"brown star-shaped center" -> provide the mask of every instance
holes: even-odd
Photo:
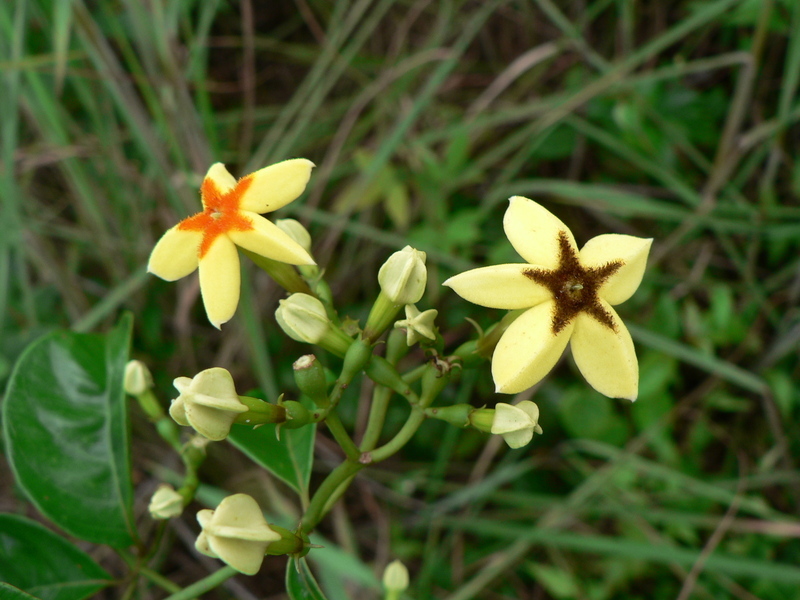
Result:
[[[585,267],[581,265],[577,252],[570,243],[566,233],[559,230],[558,237],[559,254],[557,267],[552,270],[536,268],[527,269],[522,272],[527,278],[548,288],[552,294],[555,304],[552,317],[552,331],[555,336],[580,312],[585,312],[596,320],[616,332],[616,327],[611,314],[604,308],[599,299],[598,292],[603,283],[623,265],[623,260],[615,260],[598,267]]]

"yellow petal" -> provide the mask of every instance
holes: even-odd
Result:
[[[198,267],[198,252],[203,236],[203,232],[179,230],[176,226],[167,231],[161,238],[152,251],[148,265],[148,271],[167,281],[174,281],[192,273]]]
[[[240,201],[240,209],[257,213],[272,212],[293,201],[302,194],[310,178],[311,170],[314,166],[312,162],[305,159],[291,159],[277,163],[254,172],[243,179],[253,179]]]
[[[228,370],[218,367],[213,367],[200,372],[194,378],[190,380],[192,391],[196,393],[222,399],[237,406],[244,406],[240,401],[235,388],[235,384],[232,376]],[[184,385],[185,378],[176,378],[173,383],[179,390],[178,385]]]
[[[210,179],[215,185],[220,194],[224,194],[235,188],[237,184],[236,180],[229,172],[223,164],[219,162],[212,165],[209,169],[205,177],[206,179]]]
[[[653,240],[626,235],[616,234],[603,234],[589,240],[580,251],[580,261],[584,267],[599,267],[617,260],[621,260],[623,264],[602,286],[598,291],[598,295],[612,305],[619,304],[630,298],[640,284],[646,266],[649,250]]]
[[[199,264],[199,269],[201,293],[209,321],[217,328],[222,324],[230,320],[235,312],[238,303],[240,291],[240,271],[238,253],[235,245],[227,236],[222,235],[216,238]]]
[[[492,358],[492,372],[497,392],[506,393],[517,393],[529,388],[539,382],[554,366],[562,354],[568,342],[573,329],[573,322],[568,323],[556,336],[552,332],[552,318],[554,303],[551,299],[526,311],[512,323],[500,339]]]
[[[527,412],[516,406],[505,403],[498,403],[495,408],[495,415],[491,429],[491,434],[502,434],[525,429],[532,429],[535,424]]]
[[[246,231],[231,231],[227,234],[235,244],[245,249],[270,259],[294,265],[310,265],[315,263],[311,255],[288,235],[271,222],[255,213],[247,211],[241,211],[242,214],[251,220],[254,229]]]
[[[186,417],[188,424],[199,433],[210,440],[215,441],[220,441],[226,439],[237,414],[233,412],[226,412],[218,409],[204,406],[195,402],[185,402],[184,404]]]
[[[268,543],[264,542],[253,542],[214,536],[207,536],[210,549],[222,560],[237,571],[247,575],[255,575],[260,569]]]
[[[189,421],[187,420],[185,406],[183,399],[181,397],[172,400],[169,410],[170,415],[177,424],[184,426],[189,426]]]
[[[563,232],[576,252],[578,250],[571,232],[561,220],[537,203],[524,197],[515,196],[510,199],[510,204],[504,216],[504,230],[509,240],[517,252],[529,263],[548,269],[554,269],[558,266],[559,248],[558,242],[559,232]]]
[[[612,316],[616,331],[602,324],[592,317],[584,313],[580,313],[575,320],[575,328],[570,342],[573,357],[579,369],[590,385],[599,392],[609,397],[624,398],[634,401],[638,394],[638,363],[633,343],[628,330],[612,307],[601,299],[605,310]]]
[[[534,432],[532,426],[531,428],[523,429],[502,434],[501,434],[504,440],[510,448],[517,449],[525,446],[532,440]]]
[[[223,499],[214,512],[214,520],[211,527],[206,529],[216,535],[228,537],[234,537],[251,541],[275,541],[282,537],[269,528],[258,504],[252,497],[246,494],[234,494]]]
[[[473,303],[486,307],[510,310],[532,307],[552,297],[548,289],[525,276],[524,271],[531,268],[528,264],[502,264],[469,270],[448,279],[442,284],[450,287],[463,298]]]
[[[205,532],[201,531],[195,543],[195,549],[202,554],[203,554],[212,558],[219,558],[211,549],[209,545],[208,537],[206,536]],[[211,512],[210,510],[207,512]]]

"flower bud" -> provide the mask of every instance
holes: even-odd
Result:
[[[307,294],[295,293],[280,302],[275,316],[279,325],[289,337],[298,341],[313,344],[318,343],[330,328],[331,323],[328,317],[323,304],[317,299]]]
[[[337,329],[333,328],[324,306],[318,299],[310,295],[301,293],[295,293],[280,302],[275,314],[278,324],[289,337],[298,341],[313,344],[317,344],[340,356],[344,355],[351,342],[344,333]]]
[[[193,378],[179,377],[174,380],[174,385],[180,393],[179,397],[172,401],[169,413],[178,424],[192,427],[208,439],[218,441],[226,438],[234,421],[238,415],[247,411],[248,407],[239,400],[232,377],[228,371],[222,368],[211,368],[201,372]]]
[[[382,292],[394,303],[399,305],[414,304],[422,298],[427,282],[427,273],[425,265],[426,254],[411,247],[407,246],[400,251],[393,253],[379,270],[378,279]]]
[[[268,525],[256,501],[246,494],[235,494],[224,499],[215,510],[200,510],[196,516],[202,528],[195,545],[198,551],[213,558],[219,558],[234,569],[248,575],[254,575],[259,570],[268,546],[273,542],[281,540],[282,536]]]
[[[294,219],[289,218],[285,219],[279,219],[274,222],[276,226],[280,229],[296,242],[309,253],[311,252],[311,236],[304,226],[298,221]]]
[[[408,588],[409,584],[409,574],[407,569],[401,561],[395,560],[386,567],[383,576],[383,584],[387,594],[387,598],[399,598],[400,594]]]
[[[161,484],[152,497],[148,507],[149,512],[154,519],[167,519],[179,516],[182,512],[184,507],[184,499],[170,484]]]
[[[311,399],[318,406],[323,407],[328,405],[327,381],[324,369],[315,355],[311,354],[302,356],[293,363],[293,369],[295,381],[300,391]]]
[[[143,362],[136,360],[131,360],[126,364],[123,383],[124,389],[127,394],[134,396],[139,396],[153,387],[153,378],[148,368]]]
[[[527,400],[514,405],[498,403],[495,409],[495,414],[490,433],[502,435],[507,444],[512,448],[519,448],[530,443],[534,433],[542,434],[544,430],[538,425],[539,409],[535,403]]]

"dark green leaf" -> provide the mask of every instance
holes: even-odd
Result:
[[[275,433],[275,425],[267,424],[255,429],[242,425],[234,425],[231,430],[228,439],[253,460],[275,475],[301,494],[305,494],[307,490],[313,461],[313,449],[316,426],[312,425],[293,430],[281,429],[279,441]]]
[[[296,559],[292,558],[287,562],[286,583],[287,592],[291,600],[327,600],[316,581],[305,559]]]
[[[111,583],[111,576],[83,552],[61,537],[38,523],[21,516],[0,513],[0,579],[43,600],[80,600],[90,596]],[[0,600],[16,600],[30,597],[10,587],[0,589]]]
[[[44,336],[27,348],[18,362],[12,375],[3,407],[4,436],[8,458],[19,484],[39,510],[59,526],[74,536],[93,542],[122,547],[132,544],[134,536],[127,414],[122,384],[131,331],[131,318],[127,316],[107,335],[85,334],[61,331]]]
[[[42,600],[37,597],[29,594],[7,583],[0,582],[0,600]]]

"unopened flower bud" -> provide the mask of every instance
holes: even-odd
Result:
[[[395,560],[386,567],[383,576],[383,584],[387,594],[386,598],[399,598],[400,594],[408,588],[409,584],[409,574],[407,569],[403,563],[399,560]]]
[[[318,406],[326,406],[328,402],[327,386],[327,382],[324,369],[315,355],[310,354],[302,356],[293,363],[293,369],[295,381],[301,392],[307,396]]]
[[[342,355],[347,351],[351,341],[345,334],[337,329],[333,328],[324,306],[318,299],[310,295],[301,293],[295,293],[280,302],[275,314],[278,324],[289,337],[298,341],[313,344],[317,344],[337,354]]]
[[[149,512],[154,519],[167,519],[179,516],[182,513],[184,505],[184,499],[170,484],[161,484],[152,497],[148,507]]]
[[[294,219],[289,218],[285,219],[279,219],[275,221],[275,225],[301,246],[305,250],[310,253],[311,251],[311,236],[304,226],[298,221]]]
[[[330,328],[331,323],[328,317],[323,304],[317,299],[307,294],[295,293],[288,298],[280,301],[276,314],[277,322],[288,336],[298,341],[313,344],[318,343]]]
[[[378,279],[382,291],[393,303],[401,305],[414,304],[422,298],[427,282],[427,271],[425,266],[426,254],[411,247],[407,246],[401,250],[391,255],[379,270]]]
[[[541,434],[544,430],[538,425],[539,409],[535,403],[527,400],[514,405],[500,403],[496,405],[494,418],[490,433],[502,435],[507,444],[512,448],[519,448],[528,444],[535,433]]]
[[[239,400],[232,377],[228,371],[222,368],[211,368],[201,372],[193,378],[179,377],[174,380],[174,385],[180,393],[179,397],[172,401],[169,413],[178,424],[192,427],[208,439],[218,441],[226,438],[234,421],[238,415],[247,411],[248,407]]]
[[[134,396],[139,396],[153,387],[153,379],[149,370],[145,364],[138,360],[131,360],[126,364],[123,383],[124,389],[127,394]]]
[[[196,516],[202,528],[195,545],[198,551],[213,558],[218,558],[239,572],[252,576],[259,570],[268,546],[273,542],[280,540],[282,536],[268,525],[256,501],[246,494],[235,494],[224,499],[215,510],[200,510]]]

